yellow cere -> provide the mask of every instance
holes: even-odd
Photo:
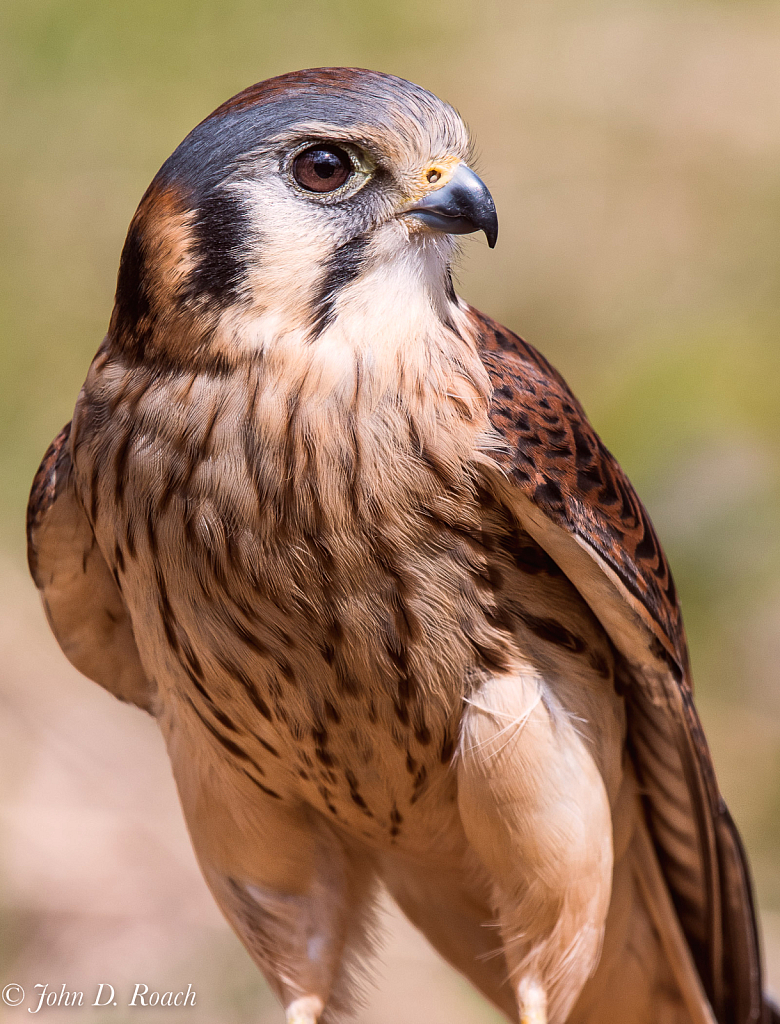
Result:
[[[425,166],[420,172],[419,176],[412,182],[408,199],[411,203],[417,201],[426,195],[442,187],[448,183],[457,168],[462,161],[456,157],[445,157]]]

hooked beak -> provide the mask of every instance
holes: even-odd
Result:
[[[410,215],[420,220],[426,225],[444,233],[461,234],[483,230],[491,249],[495,246],[498,233],[498,222],[494,201],[485,184],[465,163],[460,163],[446,183],[417,202],[403,210],[403,215]]]

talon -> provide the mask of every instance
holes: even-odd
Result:
[[[322,1000],[318,997],[314,996],[307,996],[294,1000],[286,1009],[286,1024],[316,1024],[324,1007]]]
[[[524,1008],[521,1015],[520,1024],[547,1024],[546,1010],[542,1007]]]
[[[545,990],[536,982],[523,982],[519,987],[518,994],[520,1017],[520,1024],[547,1024],[547,1002]]]

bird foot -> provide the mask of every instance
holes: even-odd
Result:
[[[307,996],[296,999],[286,1007],[286,1024],[316,1024],[324,1008],[322,1000],[316,996]]]
[[[521,1012],[520,1024],[547,1024],[547,1016],[544,1007],[528,1008],[524,1007]]]
[[[520,1016],[520,1024],[547,1024],[547,1003],[546,994],[542,986],[537,983],[522,982],[519,987],[518,996]]]

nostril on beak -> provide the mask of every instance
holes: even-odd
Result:
[[[498,222],[493,198],[484,183],[466,164],[460,163],[446,183],[402,211],[402,215],[413,216],[435,230],[450,234],[463,234],[483,230],[491,249],[495,246],[498,233]],[[425,176],[432,185],[441,178],[441,170],[432,167]]]

